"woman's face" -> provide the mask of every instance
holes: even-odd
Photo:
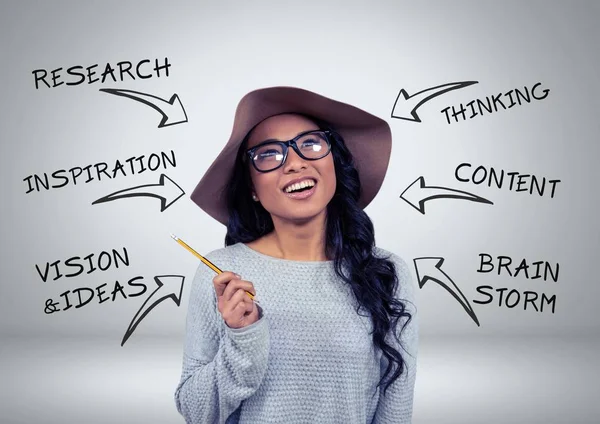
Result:
[[[318,160],[306,160],[301,157],[290,146],[284,165],[274,170],[266,173],[258,172],[253,165],[249,164],[254,193],[262,205],[271,215],[274,221],[281,220],[304,222],[325,215],[327,206],[334,195],[336,187],[336,179],[332,153]],[[314,122],[300,115],[284,114],[268,118],[255,127],[249,139],[247,148],[249,149],[266,140],[286,141],[292,139],[302,132],[320,129]],[[315,184],[311,194],[303,193],[287,193],[286,188],[293,182],[298,180],[303,181],[312,180]]]

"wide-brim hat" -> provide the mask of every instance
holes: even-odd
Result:
[[[191,195],[191,199],[208,214],[226,226],[229,218],[225,189],[232,174],[236,156],[243,140],[249,131],[262,121],[272,116],[287,113],[297,113],[311,116],[327,123],[342,136],[347,147],[351,151],[361,182],[361,192],[358,204],[363,209],[373,200],[382,185],[389,163],[391,151],[391,131],[387,122],[354,106],[331,99],[307,90],[286,86],[259,89],[246,94],[240,101],[237,107],[231,136],[222,150],[201,179]]]

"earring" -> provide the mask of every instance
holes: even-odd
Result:
[[[253,193],[252,195],[252,199],[255,201],[258,201],[258,197]]]

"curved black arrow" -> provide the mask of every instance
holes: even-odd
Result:
[[[173,299],[177,306],[180,306],[182,296],[185,277],[180,275],[163,275],[159,276],[155,276],[154,279],[158,287],[152,292],[134,316],[121,342],[121,347],[128,340],[139,324],[149,313],[152,309],[166,299],[169,298]]]
[[[146,93],[138,92],[132,90],[116,89],[99,89],[101,91],[120,96],[127,97],[147,105],[155,109],[162,115],[162,119],[158,126],[158,128],[184,123],[188,121],[186,112],[177,94],[176,93],[167,101],[161,98]]]
[[[143,196],[148,197],[154,197],[161,200],[161,213],[186,193],[172,180],[164,174],[161,173],[158,184],[150,184],[133,187],[117,191],[92,202],[92,205],[111,201],[122,198]]]
[[[463,307],[468,314],[479,327],[480,324],[473,309],[466,298],[453,281],[447,274],[442,271],[441,266],[445,259],[441,257],[420,257],[413,260],[415,266],[419,287],[422,288],[427,281],[431,279],[446,289]]]
[[[459,199],[488,204],[493,204],[493,202],[481,197],[468,192],[439,186],[425,186],[424,176],[420,176],[403,191],[400,197],[421,213],[425,215],[425,202],[429,200],[443,198],[450,198]]]
[[[465,81],[461,82],[457,82],[449,83],[425,89],[410,96],[405,89],[401,89],[397,97],[392,110],[391,117],[394,118],[417,122],[421,122],[421,120],[417,114],[416,111],[420,106],[431,99],[450,91],[466,87],[478,83],[478,81]]]

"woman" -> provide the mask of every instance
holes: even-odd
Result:
[[[195,189],[192,199],[204,210],[227,227],[226,247],[209,253],[206,257],[226,272],[215,276],[210,269],[200,264],[193,282],[187,319],[182,376],[175,395],[177,409],[191,423],[410,423],[416,374],[418,328],[411,277],[406,263],[399,257],[375,246],[373,226],[363,209],[378,192],[386,172],[391,150],[391,132],[386,122],[358,109],[305,90],[289,87],[274,87],[247,93],[238,106],[230,140]]]

